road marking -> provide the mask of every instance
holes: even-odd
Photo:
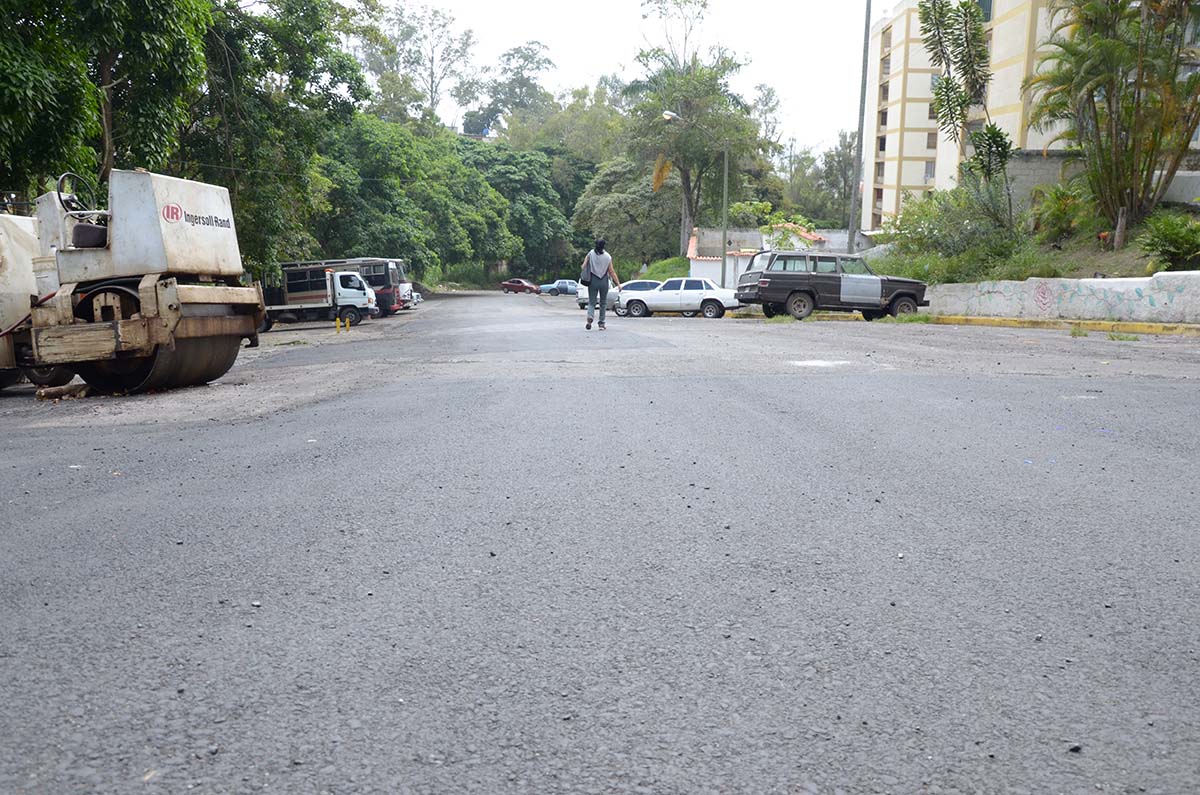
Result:
[[[1097,399],[1097,395],[1059,395],[1060,399],[1067,400],[1093,400]]]
[[[829,368],[840,366],[849,365],[854,363],[848,360],[801,360],[797,361],[791,361],[790,364],[800,367],[806,367]]]

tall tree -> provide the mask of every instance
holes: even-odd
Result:
[[[428,111],[436,116],[437,109],[448,90],[453,90],[458,100],[469,99],[473,52],[475,44],[474,33],[469,29],[455,31],[455,17],[443,10],[426,6],[414,18],[416,33],[410,44],[407,56],[416,86],[422,91]],[[463,93],[462,88],[467,88],[468,94]]]
[[[506,145],[464,139],[458,143],[464,163],[480,172],[492,187],[509,201],[506,220],[509,230],[522,241],[522,247],[513,260],[514,272],[526,275],[538,275],[556,272],[572,253],[570,224],[559,208],[559,197],[550,180],[550,159],[542,152],[516,151]]]
[[[653,260],[670,256],[674,253],[677,215],[677,201],[670,191],[653,189],[652,177],[642,166],[627,158],[622,157],[604,163],[575,205],[573,223],[584,239],[605,238],[615,255],[623,258]],[[677,184],[678,178],[672,175],[669,182]]]
[[[350,9],[331,3],[308,4],[287,0],[270,0],[252,5],[226,0],[213,6],[212,24],[205,36],[207,70],[202,85],[189,97],[187,122],[180,126],[180,147],[169,167],[174,174],[227,186],[230,190],[243,259],[255,274],[269,273],[279,261],[316,255],[319,247],[312,231],[317,215],[324,211],[329,182],[320,169],[319,146],[331,127],[347,124],[368,90],[356,60],[341,49],[339,38],[356,23]]]
[[[500,56],[498,70],[494,78],[481,81],[479,93],[486,96],[486,100],[477,108],[467,113],[464,118],[464,132],[476,135],[483,135],[496,127],[499,120],[504,114],[540,115],[552,107],[554,97],[539,84],[540,75],[555,65],[546,55],[547,47],[538,41],[529,41],[522,45],[512,48]]]
[[[1106,218],[1117,226],[1123,213],[1130,223],[1144,217],[1158,205],[1184,159],[1200,121],[1200,3],[1178,0],[1139,2],[1132,0],[1057,0],[1052,6],[1055,24],[1038,69],[1026,84],[1035,99],[1033,121],[1043,129],[1061,129],[1057,139],[1067,141],[1071,152],[1082,159],[1088,184]]]
[[[819,183],[829,196],[839,227],[849,227],[851,209],[851,200],[854,194],[854,162],[857,139],[857,132],[839,131],[837,144],[822,153],[820,165]]]
[[[78,149],[85,135],[95,132],[99,180],[105,180],[115,165],[161,168],[176,145],[179,126],[186,117],[185,97],[202,80],[204,65],[202,37],[211,17],[207,0],[129,0],[117,3],[100,0],[35,0],[28,2],[5,0],[0,10],[6,33],[0,48],[0,65],[6,78],[0,82],[0,130],[22,135],[0,146],[30,146],[29,156],[17,152],[7,169],[30,177],[32,165],[42,168],[86,160]],[[48,129],[51,123],[61,123],[61,130]]]
[[[666,163],[679,174],[681,203],[679,235],[680,253],[685,253],[692,228],[699,214],[705,177],[721,166],[723,147],[728,146],[731,160],[731,176],[736,178],[738,158],[758,148],[757,128],[749,118],[749,106],[729,86],[730,79],[742,66],[730,53],[717,49],[702,61],[696,43],[697,29],[707,7],[705,0],[649,0],[642,7],[664,21],[664,45],[641,51],[639,61],[647,76],[630,84],[628,91],[637,101],[630,114],[629,138],[632,152],[643,161],[657,162],[660,175]],[[664,120],[664,110],[677,114],[673,121]]]
[[[978,206],[993,216],[992,220],[1006,229],[1012,229],[1015,223],[1011,191],[1006,168],[1015,149],[1010,137],[992,121],[986,102],[987,89],[992,77],[982,9],[976,0],[920,0],[918,10],[923,42],[932,66],[942,71],[933,88],[933,106],[941,129],[954,142],[967,138],[974,151],[961,167],[973,189],[988,200],[998,192],[1005,196],[1003,203],[982,199]],[[967,133],[968,123],[976,108],[980,108],[985,121],[983,129]]]

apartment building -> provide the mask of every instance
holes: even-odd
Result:
[[[939,132],[932,104],[932,88],[941,71],[932,67],[922,41],[916,0],[903,0],[888,17],[872,26],[868,64],[868,110],[864,133],[864,198],[861,222],[864,229],[876,229],[897,213],[906,195],[953,187],[961,160],[970,150]],[[1019,150],[1043,150],[1054,135],[1029,129],[1030,102],[1021,89],[1025,79],[1036,67],[1038,45],[1050,34],[1047,0],[979,0],[984,16],[993,75],[985,100],[986,109],[993,122],[1009,134]],[[971,122],[972,127],[984,125],[982,108]]]

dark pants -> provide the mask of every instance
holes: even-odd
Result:
[[[601,278],[593,275],[588,286],[587,316],[589,320],[593,318],[597,300],[599,301],[599,322],[604,324],[606,315],[607,296],[609,291],[609,278]]]

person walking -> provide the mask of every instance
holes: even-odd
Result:
[[[615,288],[620,289],[620,283],[614,267],[611,254],[605,252],[606,240],[597,239],[593,249],[589,250],[582,265],[580,282],[588,287],[586,330],[591,330],[596,305],[599,301],[599,317],[598,330],[605,330],[606,307],[610,278]]]

